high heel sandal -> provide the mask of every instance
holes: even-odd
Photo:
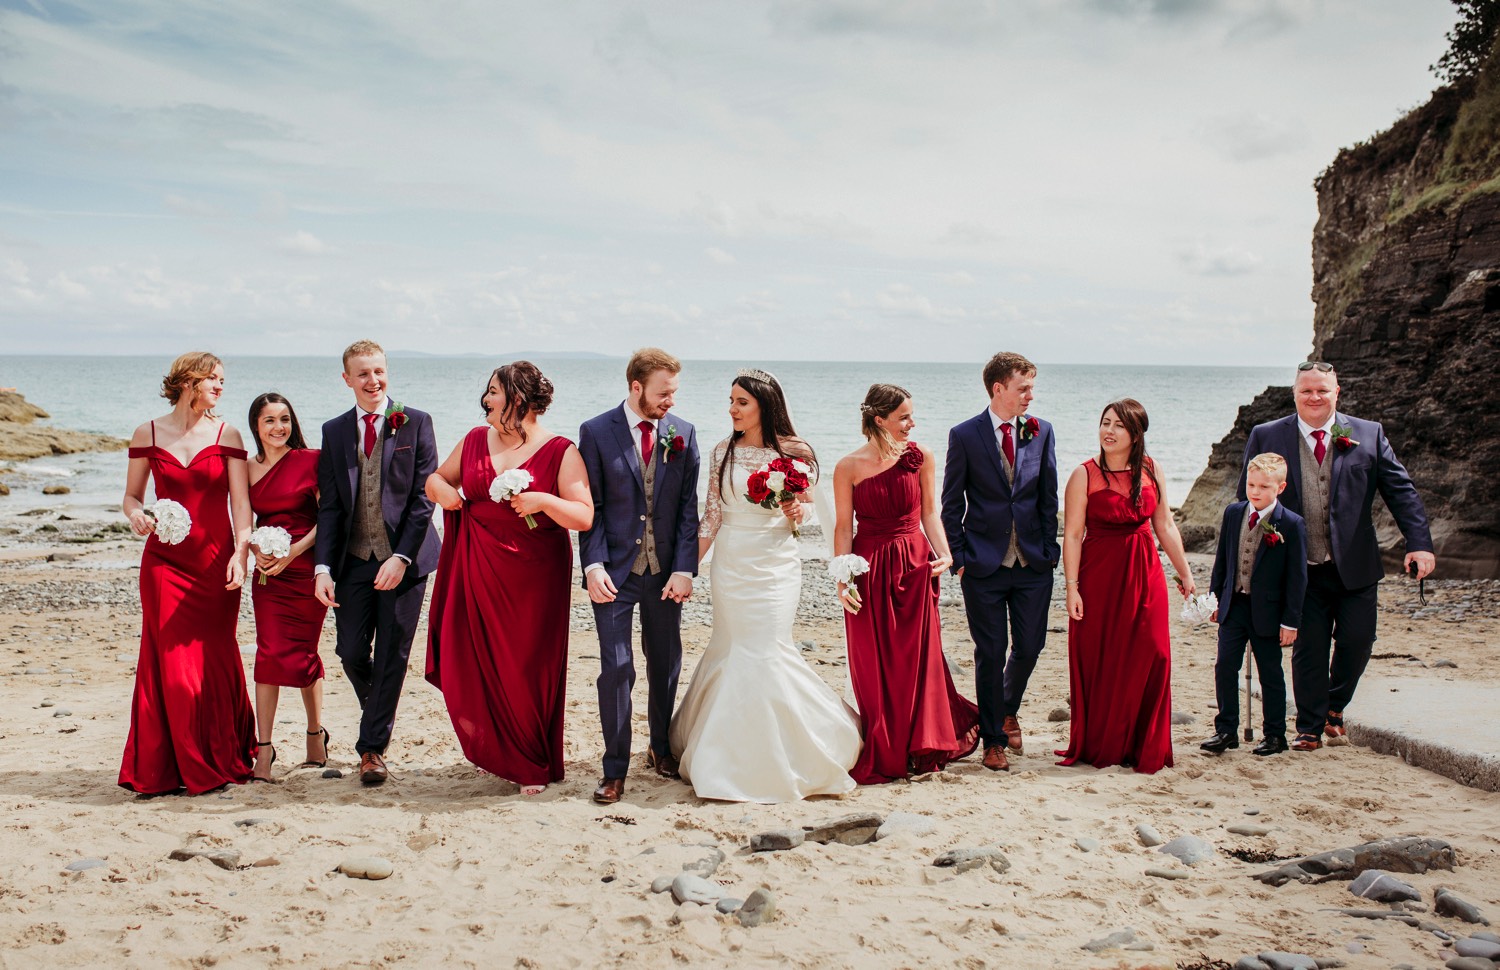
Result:
[[[304,732],[309,736],[313,736],[322,735],[325,750],[324,753],[324,760],[320,761],[305,761],[298,766],[300,768],[322,768],[326,767],[327,763],[329,744],[331,739],[326,727],[321,727],[316,731],[312,731]]]
[[[257,741],[258,747],[266,747],[270,749],[271,755],[268,765],[268,769],[275,764],[276,758],[276,752],[273,744],[269,741]],[[252,782],[271,783],[272,779],[269,776],[265,777],[261,777],[252,773]]]

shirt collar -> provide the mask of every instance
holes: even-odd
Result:
[[[1272,517],[1278,505],[1278,501],[1274,497],[1272,503],[1263,510],[1256,510],[1253,505],[1247,502],[1250,514],[1258,512],[1259,516],[1258,521],[1264,521]]]
[[[1327,422],[1322,425],[1317,429],[1307,423],[1298,415],[1297,421],[1301,434],[1305,437],[1310,437],[1315,430],[1323,430],[1331,436],[1331,429],[1336,422],[1337,414],[1331,415]]]
[[[654,429],[657,424],[655,420],[645,418],[637,413],[628,398],[622,404],[623,412],[630,428],[637,429],[641,421],[647,421]]]
[[[995,412],[992,408],[987,408],[986,412],[989,416],[993,431],[998,432],[1002,424],[1009,423],[1013,428],[1018,427],[1019,417],[1014,418],[1007,422],[1003,421]]]
[[[360,405],[356,405],[362,415],[373,414],[379,417],[383,418],[386,410],[389,408],[389,396],[383,397],[376,411],[365,411]]]

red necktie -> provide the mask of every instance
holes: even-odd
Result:
[[[1316,444],[1313,450],[1314,457],[1319,465],[1323,463],[1327,450],[1324,441],[1326,431],[1319,429],[1312,432],[1312,434],[1316,440]]]
[[[1249,525],[1251,529],[1255,528],[1259,520],[1259,515],[1258,511],[1253,511],[1249,519]]]
[[[368,458],[373,452],[376,440],[375,426],[376,414],[365,414],[364,418],[366,425],[363,442],[364,455]]]
[[[1000,427],[1002,434],[1002,449],[1006,458],[1007,463],[1013,467],[1015,463],[1015,453],[1014,444],[1012,436],[1013,428],[1011,422],[1003,422]]]
[[[653,435],[653,424],[643,419],[637,426],[641,432],[641,455],[643,468],[649,465],[652,459]]]

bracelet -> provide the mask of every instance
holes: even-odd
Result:
[[[1065,580],[1065,587],[1076,587],[1078,584],[1078,580]]]

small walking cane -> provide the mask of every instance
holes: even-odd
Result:
[[[1244,728],[1243,735],[1246,742],[1253,740],[1253,714],[1251,681],[1253,665],[1253,651],[1247,649],[1244,675],[1245,681]]]

